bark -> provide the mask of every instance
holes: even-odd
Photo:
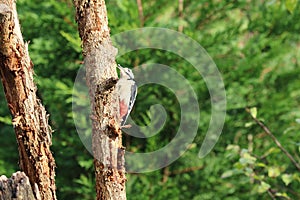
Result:
[[[27,48],[27,44],[23,40],[17,15],[15,1],[13,0],[0,0],[0,74],[6,98],[12,117],[12,122],[17,139],[19,155],[19,164],[21,169],[29,178],[30,183],[33,190],[36,184],[42,198],[47,200],[56,199],[55,188],[55,162],[50,150],[52,131],[48,123],[48,116],[45,109],[36,95],[36,86],[33,80],[33,64],[30,59]]]
[[[120,127],[119,104],[118,95],[115,88],[117,77],[115,58],[117,51],[113,46],[110,39],[106,8],[104,0],[96,0],[92,1],[84,0],[74,0],[74,4],[76,9],[76,19],[80,36],[82,40],[84,60],[86,71],[86,78],[89,91],[92,113],[91,117],[92,121],[92,143],[94,158],[94,162],[96,181],[96,187],[97,199],[105,199],[122,200],[126,199],[125,182],[126,182],[124,162],[124,149],[122,145],[122,135]]]
[[[37,188],[36,188],[35,192],[37,197],[36,199],[32,189],[28,178],[25,174],[24,172],[17,172],[12,175],[12,177],[8,179],[6,176],[1,176],[0,179],[0,200],[24,200],[22,199],[31,200],[40,200],[39,192]]]

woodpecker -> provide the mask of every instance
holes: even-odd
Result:
[[[117,87],[119,96],[120,113],[121,123],[121,127],[125,127],[125,123],[133,107],[134,103],[136,99],[137,91],[137,87],[132,70],[128,68],[124,68],[119,65],[117,66],[120,70],[120,78],[117,83]]]

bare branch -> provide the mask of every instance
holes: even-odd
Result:
[[[177,170],[170,172],[170,175],[177,175],[190,172],[199,170],[204,168],[204,166],[193,166],[195,167],[191,167],[180,170]]]
[[[259,120],[251,114],[249,109],[247,108],[246,110],[251,116],[254,121],[263,129],[265,133],[271,137],[271,138],[275,143],[281,150],[291,161],[300,172],[300,166],[293,157],[281,144],[274,135],[269,129],[266,125],[265,125]]]
[[[177,0],[179,1],[179,5],[178,9],[179,13],[179,23],[178,30],[179,32],[183,32],[183,21],[184,17],[183,12],[184,4],[183,6],[184,0]]]
[[[143,27],[144,27],[144,16],[143,11],[142,0],[137,0],[138,10],[140,22],[140,26]]]

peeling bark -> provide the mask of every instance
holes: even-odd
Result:
[[[21,169],[29,178],[32,188],[37,185],[42,199],[48,199],[46,200],[56,199],[55,188],[55,162],[50,149],[52,132],[51,128],[48,124],[48,116],[45,109],[36,95],[36,86],[33,80],[33,64],[30,59],[28,52],[27,45],[23,40],[17,15],[15,1],[11,0],[0,0],[0,74],[6,98],[12,117],[12,122],[15,132],[17,140],[19,153],[19,164]]]
[[[118,78],[116,70],[115,58],[118,51],[113,47],[110,39],[106,8],[104,0],[96,0],[92,1],[84,0],[74,0],[74,4],[76,9],[76,19],[80,36],[82,41],[83,47],[84,62],[86,70],[86,78],[90,96],[92,115],[92,144],[93,148],[97,199],[103,199],[122,200],[126,199],[125,182],[126,182],[124,162],[124,149],[122,145],[122,135],[120,127],[119,106],[118,94],[116,92],[115,85]]]

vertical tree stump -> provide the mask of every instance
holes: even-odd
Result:
[[[36,186],[35,190],[36,198],[30,184],[28,177],[26,176],[24,172],[15,172],[9,179],[5,176],[0,176],[0,200],[25,200],[23,199],[30,200],[41,200],[41,199],[38,188]]]
[[[118,51],[113,47],[110,39],[106,8],[104,0],[96,0],[92,1],[84,0],[74,0],[76,11],[76,19],[80,36],[82,40],[83,47],[84,63],[86,70],[86,78],[90,96],[92,115],[92,144],[93,148],[96,183],[96,187],[97,199],[103,199],[122,200],[126,199],[125,182],[126,182],[124,162],[124,149],[122,146],[122,137],[120,128],[119,105],[119,101],[115,86],[117,77],[115,58]]]

